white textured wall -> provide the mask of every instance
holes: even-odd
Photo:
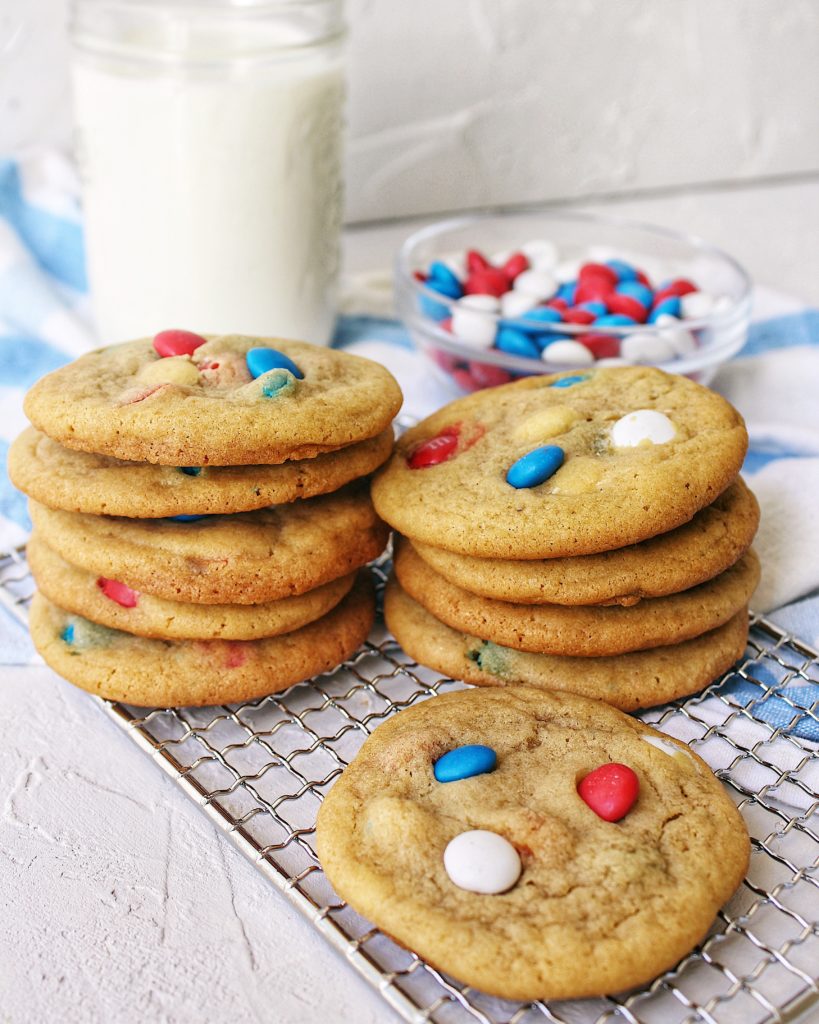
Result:
[[[417,0],[347,0],[351,29],[348,176],[348,219],[356,221],[495,204],[526,202],[726,180],[752,180],[773,175],[819,172],[819,1],[811,0]],[[0,154],[37,140],[68,145],[70,130],[64,25],[67,0],[0,0]]]

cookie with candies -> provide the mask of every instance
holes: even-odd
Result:
[[[608,706],[578,696],[517,687],[512,690],[470,690],[445,694],[397,715],[378,728],[330,791],[318,815],[317,842],[321,864],[338,894],[388,934],[439,969],[484,992],[510,999],[563,999],[598,996],[645,983],[673,965],[703,939],[720,906],[732,895],[746,871],[751,844],[741,816],[705,763],[683,745]]]
[[[238,335],[202,335],[171,329],[155,336],[98,349],[40,379],[26,396],[25,411],[34,426],[66,447],[122,459],[181,467],[269,464],[312,457],[373,438],[388,426],[402,403],[401,391],[388,370],[370,360],[303,342]]]
[[[373,498],[380,515],[395,528],[413,539],[453,552],[485,558],[536,559],[583,555],[620,548],[675,529],[715,500],[737,476],[747,448],[747,432],[741,416],[724,398],[688,379],[648,367],[616,367],[567,374],[532,377],[456,400],[402,436],[394,453],[373,483]]]

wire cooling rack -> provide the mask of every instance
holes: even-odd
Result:
[[[819,1004],[819,755],[810,739],[819,727],[819,707],[797,698],[819,679],[818,654],[762,618],[754,617],[745,661],[701,694],[645,713],[640,717],[686,742],[711,765],[740,809],[752,835],[752,864],[739,891],[719,914],[707,939],[678,965],[646,987],[617,997],[572,1002],[519,1004],[490,998],[445,976],[387,938],[337,898],[323,874],[314,852],[314,823],[321,799],[372,730],[393,713],[441,692],[463,685],[414,664],[378,624],[369,642],[341,669],[275,695],[237,705],[199,709],[149,710],[102,702],[113,720],[170,775],[281,893],[301,910],[328,941],[407,1021],[441,1024],[603,1024],[608,1021],[635,1024],[754,1024],[816,1020]],[[33,585],[20,551],[0,559],[0,600],[23,622]],[[383,566],[375,570],[383,583]]]

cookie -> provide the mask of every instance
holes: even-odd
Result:
[[[393,448],[393,432],[390,426],[375,437],[314,458],[269,465],[225,467],[172,467],[125,461],[66,448],[31,427],[24,431],[11,446],[8,459],[8,472],[17,489],[49,507],[91,514],[146,518],[191,514],[236,513],[333,492],[351,481],[372,472],[385,461]]]
[[[50,509],[31,500],[30,510],[35,529],[65,561],[98,576],[117,580],[141,592],[168,600],[204,604],[259,604],[306,592],[345,575],[382,553],[389,532],[374,512],[366,484],[355,483],[336,493],[257,511],[182,522],[167,519],[139,520],[90,515]]]
[[[27,546],[27,560],[40,592],[51,601],[65,610],[106,626],[140,636],[164,639],[198,639],[249,640],[273,636],[293,631],[325,615],[343,599],[354,583],[353,573],[299,595],[257,605],[201,605],[171,601],[136,591],[115,580],[104,578],[71,565],[54,552],[35,532]]]
[[[413,540],[413,548],[434,570],[454,584],[481,596],[522,604],[604,605],[608,604],[633,605],[643,598],[661,597],[691,588],[716,576],[732,566],[750,546],[759,524],[759,507],[755,497],[740,477],[715,502],[698,512],[690,522],[670,532],[628,547],[591,555],[540,560],[481,559],[452,552]]]
[[[408,595],[393,578],[385,588],[384,613],[387,626],[405,652],[416,661],[454,679],[485,686],[527,685],[550,690],[567,691],[603,701],[625,711],[654,706],[698,692],[729,669],[744,654],[748,633],[748,613],[744,608],[719,628],[678,644],[607,657],[585,658],[532,653],[505,647],[459,632],[439,621]]]
[[[705,936],[719,908],[737,888],[747,868],[751,844],[742,817],[706,764],[684,745],[606,705],[574,695],[519,687],[449,692],[401,712],[378,727],[328,793],[317,818],[317,852],[335,892],[378,927],[437,968],[484,992],[510,999],[562,999],[600,996],[643,984],[675,964]]]
[[[396,544],[394,565],[396,577],[405,591],[433,615],[453,629],[512,648],[539,653],[585,657],[607,656],[679,643],[721,626],[747,605],[759,579],[759,562],[753,550],[749,550],[736,564],[714,579],[682,593],[643,601],[633,607],[601,606],[519,605],[476,596],[449,582],[429,567],[403,537]]]
[[[327,615],[297,630],[276,637],[246,641],[176,641],[142,638],[103,626],[64,611],[37,592],[31,604],[30,626],[33,643],[48,665],[72,683],[103,698],[140,706],[195,706],[239,702],[283,690],[293,684],[332,669],[351,656],[367,636],[374,619],[374,595],[369,573],[363,570],[349,594]]]
[[[233,335],[203,337],[182,332],[163,332],[157,336],[99,349],[45,376],[33,386],[25,398],[25,412],[36,428],[67,447],[133,461],[188,467],[281,463],[290,459],[306,459],[372,438],[387,428],[403,401],[398,384],[385,368],[370,360],[303,342]]]
[[[427,544],[479,558],[537,559],[585,555],[627,546],[679,527],[716,499],[738,475],[747,447],[747,433],[742,418],[725,399],[687,379],[649,367],[622,367],[588,370],[580,374],[535,376],[459,399],[426,419],[399,439],[394,454],[373,482],[373,499],[380,515],[398,531]]]

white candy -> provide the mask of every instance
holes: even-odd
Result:
[[[591,351],[579,342],[563,340],[551,342],[541,353],[541,357],[544,362],[557,365],[576,366],[589,365],[594,362],[594,357]]]
[[[458,300],[458,306],[479,310],[485,312],[496,313],[500,308],[500,301],[497,297],[487,294],[473,293],[475,294],[466,295]]]
[[[513,285],[514,291],[527,295],[532,296],[541,301],[545,301],[553,297],[558,289],[558,283],[552,273],[544,270],[527,270],[517,276]]]
[[[522,245],[521,250],[529,261],[532,268],[538,270],[552,270],[557,265],[559,257],[558,250],[554,243],[548,240],[534,240]]]
[[[557,280],[560,284],[568,283],[577,280],[582,263],[580,260],[567,260],[558,264],[554,270],[554,274]]]
[[[457,305],[453,310],[451,329],[454,336],[466,344],[481,349],[487,349],[491,347],[495,338],[497,324],[493,316],[482,311],[463,306]]]
[[[476,893],[493,894],[505,892],[516,883],[521,873],[522,867],[517,851],[505,838],[491,831],[477,829],[464,832],[452,839],[445,849],[443,858],[445,868],[450,879],[459,888]]]
[[[655,322],[655,326],[661,328],[658,333],[663,338],[672,346],[676,355],[685,356],[695,352],[698,346],[693,334],[683,326],[678,318],[670,314],[661,314]]]
[[[695,319],[709,316],[713,312],[716,299],[712,294],[701,291],[684,294],[680,299],[680,304],[681,314],[684,319]]]
[[[715,300],[713,311],[716,314],[721,314],[730,311],[734,306],[734,301],[730,296],[722,295]]]
[[[666,362],[673,359],[676,353],[674,348],[670,341],[658,334],[650,332],[643,332],[628,335],[622,339],[620,350],[623,359],[631,363],[646,363],[650,364]]]
[[[630,365],[627,359],[619,357],[604,357],[596,361],[595,365],[602,368],[604,367],[625,366]]]
[[[644,409],[629,413],[620,418],[612,427],[611,435],[613,445],[618,448],[635,447],[646,441],[655,444],[662,444],[672,440],[676,434],[676,430],[670,419],[659,411]]]
[[[533,296],[513,291],[507,291],[501,298],[500,303],[501,313],[504,318],[513,319],[521,316],[533,309],[538,305],[538,300]]]
[[[691,760],[691,753],[687,748],[678,746],[670,741],[663,738],[649,735],[642,735],[641,738],[646,742],[670,756],[674,757],[682,755],[686,756]]]

